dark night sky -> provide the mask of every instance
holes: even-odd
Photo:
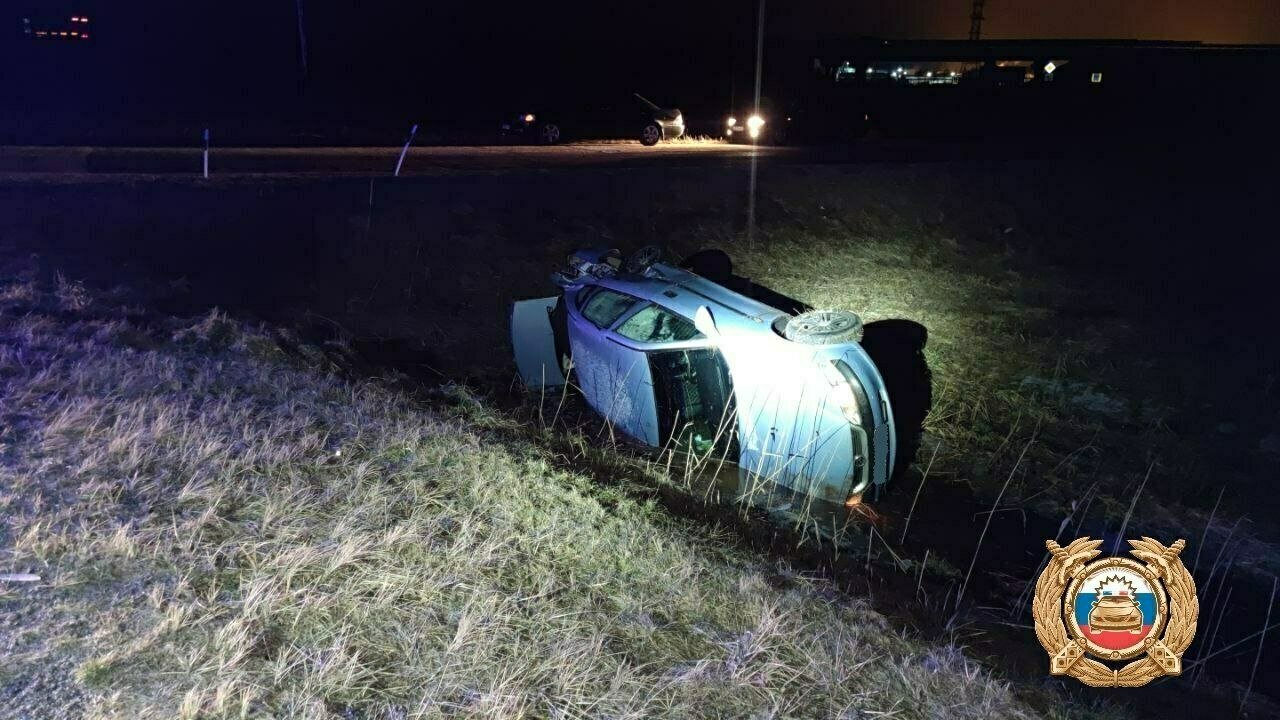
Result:
[[[986,0],[984,36],[992,38],[1121,38],[1183,40],[1197,40],[1216,43],[1280,43],[1280,3],[1275,0]],[[970,0],[773,0],[779,10],[769,13],[798,34],[814,27],[824,27],[831,31],[890,37],[926,37],[960,39],[968,37]]]
[[[741,91],[752,71],[755,0],[694,0],[686,4],[560,0],[556,3],[467,0],[305,0],[311,79],[300,83],[294,0],[160,2],[153,0],[22,0],[1,12],[16,31],[0,36],[0,110],[50,107],[73,112],[90,107],[96,112],[242,112],[249,107],[264,112],[365,114],[380,107],[399,116],[490,111],[518,103],[518,95],[549,84],[639,90],[660,103],[723,108],[733,87]],[[985,38],[1073,37],[1199,40],[1224,43],[1280,43],[1280,0],[987,0]],[[766,55],[766,63],[803,67],[812,36],[966,38],[970,0],[769,0],[767,25],[771,44],[792,47],[794,56]],[[94,14],[93,45],[69,51],[24,40],[16,28],[30,8]]]

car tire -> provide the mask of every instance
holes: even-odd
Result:
[[[546,123],[540,127],[538,135],[538,140],[540,144],[547,145],[553,145],[559,143],[561,139],[561,131],[557,124],[551,123]]]
[[[622,267],[625,272],[629,273],[638,274],[642,273],[655,263],[661,260],[662,254],[662,250],[660,246],[654,245],[647,245],[640,248],[625,259]]]
[[[860,344],[879,370],[892,406],[897,447],[893,472],[896,477],[914,461],[922,441],[923,424],[932,407],[932,383],[931,372],[924,354],[928,333],[924,326],[908,320],[885,320],[868,323],[864,329],[864,336]]]
[[[812,310],[789,319],[783,330],[784,338],[794,342],[810,345],[827,345],[856,342],[862,338],[863,330],[861,319],[854,313],[842,310]]]
[[[731,281],[733,268],[731,259],[724,251],[717,249],[705,249],[688,256],[680,262],[680,267],[689,270],[695,274],[720,285],[727,286]]]
[[[641,144],[647,147],[656,145],[662,138],[663,132],[661,126],[656,123],[649,123],[643,127],[640,136],[640,140]]]

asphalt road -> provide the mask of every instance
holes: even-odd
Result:
[[[664,143],[647,148],[634,141],[543,146],[435,146],[410,148],[400,174],[417,174],[465,170],[492,170],[571,167],[698,166],[746,163],[753,157],[775,160],[813,159],[813,149],[758,147],[711,142]],[[190,148],[0,147],[0,173],[177,174],[200,174],[203,168],[200,149]],[[392,174],[402,149],[394,147],[323,147],[319,148],[214,148],[210,154],[210,174]]]
[[[520,169],[591,167],[741,167],[751,162],[812,164],[994,159],[1065,154],[1066,146],[1050,147],[1009,140],[999,142],[890,139],[868,139],[848,146],[757,147],[716,142],[675,142],[645,148],[637,142],[578,143],[554,146],[433,146],[411,148],[401,170],[404,175]],[[0,174],[147,174],[199,176],[203,168],[199,148],[33,147],[0,147]],[[211,175],[389,175],[394,171],[401,149],[397,147],[240,148],[214,148],[209,155]]]

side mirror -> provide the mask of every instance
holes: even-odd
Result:
[[[700,305],[695,313],[694,322],[696,329],[705,336],[709,338],[715,338],[719,336],[719,332],[713,317],[708,307]]]

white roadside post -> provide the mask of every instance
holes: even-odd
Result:
[[[398,177],[409,148],[414,139],[419,126],[418,124],[414,124],[401,152],[393,176]]]
[[[203,132],[203,176],[206,180],[209,176],[209,159],[210,137],[210,130],[206,127]]]

